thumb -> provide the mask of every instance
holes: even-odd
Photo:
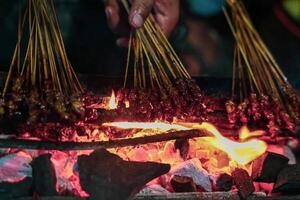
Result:
[[[131,9],[129,16],[129,21],[130,25],[134,28],[138,28],[142,27],[145,21],[149,15],[153,7],[154,1],[155,0],[133,0],[132,6]]]

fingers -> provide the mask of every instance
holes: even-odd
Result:
[[[154,12],[154,16],[158,24],[167,37],[171,35],[172,31],[174,30],[178,22],[180,14],[180,1],[178,0],[156,0],[153,8]]]
[[[105,13],[107,18],[107,22],[110,28],[114,31],[117,27],[120,22],[119,8],[119,4],[118,4],[117,0],[106,0],[105,3]]]
[[[107,18],[107,22],[109,27],[116,35],[118,39],[117,38],[116,44],[120,47],[127,47],[128,45],[129,26],[127,20],[124,20],[124,17],[122,11],[124,12],[121,8],[118,0],[106,0],[105,3],[105,13]]]
[[[154,0],[133,0],[132,6],[131,9],[129,16],[129,22],[132,27],[137,29],[138,28],[142,27],[142,26],[152,10],[154,4]]]
[[[129,38],[127,37],[122,37],[118,38],[116,42],[117,46],[121,47],[122,48],[127,48],[129,44]]]

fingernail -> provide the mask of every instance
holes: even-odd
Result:
[[[132,21],[133,25],[137,28],[139,28],[143,25],[144,21],[141,15],[137,13],[137,14],[134,15]]]

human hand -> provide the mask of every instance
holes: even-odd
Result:
[[[172,32],[176,26],[179,19],[179,0],[132,0],[132,4],[128,19],[121,14],[123,9],[120,0],[105,0],[105,12],[107,17],[108,25],[118,37],[117,41],[117,45],[121,47],[127,47],[129,39],[128,39],[130,27],[136,29],[142,27],[145,21],[151,12],[152,12],[155,19],[158,24],[161,28],[165,35],[168,37]]]

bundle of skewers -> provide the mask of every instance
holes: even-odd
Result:
[[[67,56],[54,7],[53,0],[29,0],[28,5],[22,17],[20,16],[18,28],[18,37],[12,60],[3,92],[1,100],[1,117],[12,120],[15,124],[19,120],[26,119],[26,122],[29,127],[40,122],[50,121],[53,119],[59,119],[62,121],[67,121],[72,120],[83,115],[84,110],[81,104],[80,94],[84,91],[76,76]]]
[[[140,119],[155,120],[162,120],[173,121],[174,118],[181,119],[185,119],[189,116],[202,120],[206,120],[206,113],[210,111],[208,104],[209,100],[205,98],[203,93],[196,83],[190,76],[172,47],[165,35],[155,21],[154,16],[150,15],[146,20],[143,27],[139,29],[131,31],[128,51],[124,82],[124,89],[117,91],[117,96],[119,103],[119,107],[123,113],[125,106],[127,100],[131,103],[129,109],[133,112],[135,116],[144,116]],[[121,0],[127,12],[130,10],[130,2],[127,0]],[[130,87],[128,78],[133,76],[133,87]]]
[[[275,134],[280,129],[287,129],[293,132],[295,129],[295,125],[299,122],[300,112],[300,94],[290,84],[272,55],[253,25],[249,15],[242,0],[226,0],[231,10],[231,16],[225,9],[225,14],[236,41],[236,45],[234,53],[233,73],[232,92],[232,101],[227,102],[226,106],[230,123],[235,124],[261,124],[266,126],[269,130],[271,134]],[[241,102],[237,104],[233,102]]]

